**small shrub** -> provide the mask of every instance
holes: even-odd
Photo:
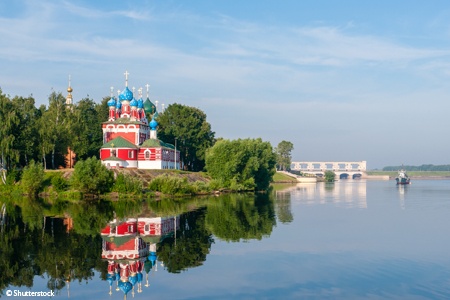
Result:
[[[205,182],[201,181],[197,181],[193,183],[193,187],[195,192],[198,193],[207,193],[211,192],[211,188],[209,184]]]
[[[326,171],[324,175],[325,181],[326,182],[334,182],[335,180],[335,173],[332,171]]]
[[[112,190],[121,193],[141,193],[142,191],[142,182],[137,178],[135,178],[131,176],[120,173],[119,173],[117,177]]]
[[[171,176],[166,174],[155,177],[150,183],[149,188],[154,191],[158,191],[164,194],[173,195],[193,194],[195,191],[194,187],[188,183],[187,178],[182,178]]]
[[[61,192],[66,191],[68,188],[69,184],[68,180],[64,178],[62,174],[59,172],[58,172],[54,174],[51,179],[51,184],[54,188],[56,191]]]
[[[209,187],[212,191],[216,191],[222,188],[223,186],[222,182],[220,180],[214,179],[209,182]]]
[[[79,190],[84,193],[104,193],[110,191],[114,183],[114,179],[113,172],[105,167],[96,157],[92,157],[85,160],[86,161],[81,160],[76,163],[70,182],[72,187]]]
[[[22,174],[21,185],[25,193],[31,196],[36,196],[41,188],[44,180],[44,169],[41,164],[37,164],[32,160],[29,165],[25,167]]]

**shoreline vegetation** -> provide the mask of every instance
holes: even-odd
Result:
[[[113,187],[110,191],[103,194],[97,193],[87,193],[73,188],[69,188],[69,181],[74,172],[74,169],[59,169],[55,170],[46,170],[41,188],[36,195],[43,198],[61,198],[67,200],[76,200],[102,198],[108,199],[114,201],[124,198],[139,197],[143,199],[157,199],[165,197],[181,197],[192,196],[211,195],[234,192],[256,192],[253,190],[236,190],[222,187],[219,182],[213,179],[206,172],[195,172],[179,170],[154,170],[132,169],[115,169],[111,170],[115,181]],[[411,171],[407,173],[414,179],[428,179],[432,180],[443,179],[450,179],[450,171]],[[28,194],[24,189],[23,182],[19,180],[14,183],[0,186],[0,195],[19,196],[24,196]],[[298,183],[296,178],[282,173],[276,172],[273,176],[271,184],[294,184]],[[391,179],[395,178],[398,172],[392,171],[366,171],[367,175],[372,176],[387,176]]]

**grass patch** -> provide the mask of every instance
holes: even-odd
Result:
[[[282,173],[276,172],[273,176],[272,182],[297,182],[297,180],[296,178],[292,176],[288,176],[288,175]]]

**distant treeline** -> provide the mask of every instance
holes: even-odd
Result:
[[[382,169],[384,171],[397,171],[401,169],[408,171],[450,171],[450,165],[441,165],[423,164],[425,165],[417,166],[387,166]]]

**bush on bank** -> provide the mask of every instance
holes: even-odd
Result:
[[[44,179],[44,169],[42,165],[38,163],[35,163],[33,159],[23,170],[21,181],[21,185],[23,189],[23,192],[31,196],[36,197],[41,189]]]
[[[207,150],[206,155],[206,168],[210,176],[219,182],[222,186],[235,191],[248,190],[266,190],[269,186],[275,172],[276,156],[270,143],[264,142],[259,138],[257,139],[219,140],[215,145]]]
[[[65,171],[44,171],[41,164],[33,162],[22,171],[9,173],[9,183],[0,186],[0,193],[11,195],[17,191],[18,195],[31,193],[36,196],[40,191],[44,197],[61,197],[65,199],[78,201],[83,199],[83,195],[98,195],[113,192],[125,195],[140,195],[144,193],[152,199],[157,191],[162,194],[178,196],[200,194],[209,194],[215,191],[247,191],[256,185],[253,176],[244,181],[239,181],[234,178],[225,183],[222,179],[212,179],[203,175],[177,171],[155,172],[144,173],[140,172],[126,172],[118,171],[114,177],[114,172],[106,168],[96,157],[78,161],[72,173]],[[22,180],[15,181],[19,174]],[[159,173],[163,173],[155,177],[151,176]],[[134,174],[149,174],[147,175],[132,175]]]
[[[84,161],[80,160],[75,164],[74,171],[70,180],[70,185],[74,188],[79,190],[84,193],[93,194],[100,194],[105,193],[110,191],[114,183],[114,176],[112,171],[108,169],[95,157],[91,157]]]

